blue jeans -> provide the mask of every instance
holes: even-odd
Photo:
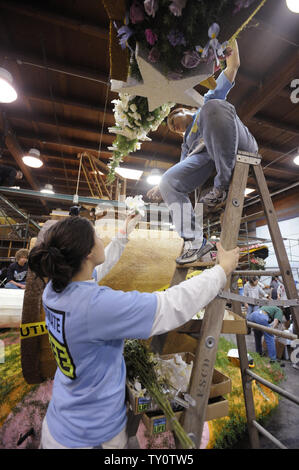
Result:
[[[17,286],[9,281],[10,282],[6,283],[5,288],[8,289],[19,289],[21,288]],[[21,282],[19,283],[25,285],[25,283]]]
[[[275,339],[273,335],[259,330],[253,329],[254,333],[256,350],[257,353],[262,354],[262,336],[264,335],[265,340],[267,347],[269,358],[276,361],[276,352]],[[268,315],[263,314],[258,309],[247,315],[247,320],[267,327],[269,326],[268,319]]]
[[[253,311],[258,310],[259,310],[259,307],[257,305],[249,304],[248,303],[247,314],[247,318],[248,316],[248,315],[252,313]]]
[[[186,158],[165,172],[159,186],[161,194],[171,213],[173,223],[179,235],[185,239],[191,239],[202,240],[203,234],[202,214],[196,215],[191,204],[188,194],[204,184],[216,168],[216,175],[213,186],[228,189],[238,149],[251,152],[258,152],[258,147],[256,141],[247,128],[240,120],[233,105],[224,100],[214,99],[205,103],[200,112],[200,135],[204,140],[206,147],[203,151]]]

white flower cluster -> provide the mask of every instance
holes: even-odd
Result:
[[[143,200],[143,196],[141,195],[137,195],[133,198],[134,197],[127,197],[125,201],[125,203],[129,210],[135,211],[135,212],[140,214],[143,217],[145,214],[145,209],[144,211],[145,205],[145,204]]]
[[[147,141],[152,141],[147,136],[148,133],[156,130],[164,119],[169,114],[171,107],[175,105],[171,103],[162,105],[159,113],[152,113],[148,112],[146,116],[141,116],[136,105],[133,101],[135,97],[126,93],[120,93],[119,98],[112,101],[114,105],[114,116],[116,125],[112,127],[109,127],[109,132],[122,135],[130,140]],[[134,151],[139,150],[141,145],[140,142],[136,142]],[[119,150],[114,145],[108,149],[111,150]],[[145,120],[146,125],[143,124]]]

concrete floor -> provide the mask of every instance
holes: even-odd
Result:
[[[263,425],[264,428],[289,449],[299,449],[299,406],[284,397],[281,397],[278,407],[272,412]],[[282,360],[280,364],[284,365],[283,370],[285,374],[285,380],[278,385],[283,389],[293,394],[299,399],[299,370],[294,368],[290,360]],[[276,445],[272,443],[269,439],[260,434],[260,449],[277,449]],[[251,334],[246,336],[247,352],[255,352],[255,345],[253,331]],[[236,449],[249,449],[250,447],[248,436],[247,436],[234,447]],[[236,339],[235,335],[222,335],[226,338],[236,344]]]

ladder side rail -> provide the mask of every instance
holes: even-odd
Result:
[[[286,332],[262,325],[252,322],[247,321],[247,325],[248,327],[260,330],[276,336],[281,337],[292,340],[298,339],[298,336],[288,332]]]
[[[257,374],[253,373],[248,367],[245,371],[248,376],[261,383],[273,391],[279,394],[285,398],[291,401],[297,405],[299,405],[299,397],[291,393],[272,383]]]
[[[212,381],[213,371],[216,358],[218,343],[222,327],[226,300],[222,299],[216,298],[206,308],[194,361],[189,387],[189,393],[196,401],[196,406],[188,409],[183,412],[182,421],[184,429],[194,441],[196,448],[200,448],[202,433],[205,420],[209,396],[209,392]],[[226,204],[220,241],[225,250],[229,250],[236,247],[239,233],[244,201],[244,195],[248,177],[249,168],[249,164],[245,163],[236,162]],[[226,288],[231,284],[228,278]]]
[[[266,182],[261,165],[253,166],[254,175],[260,195],[267,221],[276,256],[283,280],[287,296],[290,299],[298,298],[297,291],[289,261],[287,255],[285,246],[282,238],[273,203]],[[299,307],[291,307],[290,306],[295,329],[295,333],[299,334]]]
[[[259,435],[253,423],[256,420],[254,400],[252,388],[252,379],[246,374],[246,370],[248,370],[249,366],[247,351],[246,339],[244,334],[236,334],[236,338],[239,358],[240,362],[240,369],[243,393],[244,398],[246,415],[248,432],[251,448],[256,449],[260,449]],[[232,310],[237,314],[243,318],[241,303],[237,301],[232,301]],[[238,292],[237,281],[237,275],[232,275],[232,279],[231,286],[232,292]]]
[[[281,449],[287,449],[287,447],[283,444],[270,433],[256,421],[254,419],[253,422],[253,426],[262,434],[278,447]]]

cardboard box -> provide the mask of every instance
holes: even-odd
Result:
[[[148,399],[138,396],[138,392],[134,389],[127,380],[127,395],[134,415],[151,411],[159,410],[158,406],[152,399]],[[232,388],[232,384],[231,379],[223,374],[219,370],[214,369],[213,374],[209,397],[211,399],[216,397],[220,397],[226,394],[231,393]],[[190,364],[195,358],[194,354],[187,352],[178,353],[186,363]],[[167,360],[173,358],[174,354],[162,355],[161,358]]]
[[[247,329],[246,320],[239,315],[231,311],[228,311],[229,317],[231,317],[230,319],[226,319],[225,316],[222,324],[222,328],[221,332],[223,333],[230,334],[247,334]]]
[[[157,412],[147,412],[142,415],[142,420],[147,430],[151,436],[153,435],[172,430],[171,425],[164,414],[160,414]],[[229,402],[222,397],[218,397],[217,399],[213,399],[209,400],[205,421],[209,421],[211,420],[220,418],[228,415],[229,411]],[[183,410],[175,412],[175,415],[178,420],[182,417]]]
[[[224,319],[222,325],[221,333],[230,334],[247,334],[247,329],[246,320],[239,315],[229,310],[228,313]],[[202,323],[202,319],[193,319],[188,322],[175,330],[179,333],[186,334],[190,334],[194,337],[198,337],[201,329]]]

